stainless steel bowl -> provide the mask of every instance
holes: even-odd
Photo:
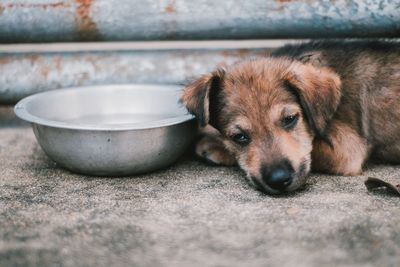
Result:
[[[106,176],[122,176],[151,171],[170,165],[182,154],[191,142],[194,136],[195,126],[194,117],[187,112],[178,102],[181,91],[178,86],[144,85],[108,85],[106,86],[92,86],[55,90],[37,94],[23,99],[15,107],[15,114],[22,119],[31,122],[34,132],[39,144],[48,156],[61,166],[75,172],[91,175]]]

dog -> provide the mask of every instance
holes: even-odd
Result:
[[[366,161],[372,159],[395,164],[400,162],[400,44],[395,41],[376,40],[356,41],[318,41],[284,46],[274,51],[268,57],[245,60],[225,68],[220,68],[195,80],[184,89],[181,100],[190,113],[194,114],[203,130],[204,136],[196,144],[196,154],[210,162],[223,165],[239,165],[245,172],[250,183],[258,189],[266,193],[277,194],[296,190],[303,186],[310,171],[349,176],[359,175]]]

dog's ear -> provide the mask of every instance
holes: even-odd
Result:
[[[190,84],[186,87],[181,98],[181,102],[185,105],[189,112],[196,116],[201,126],[205,127],[208,123],[215,128],[217,123],[217,117],[218,113],[222,106],[221,99],[222,82],[225,72],[223,69],[219,69],[209,74],[204,75]]]
[[[341,96],[341,81],[338,75],[328,68],[316,68],[309,64],[294,63],[287,75],[286,82],[286,86],[297,98],[303,110],[305,116],[310,127],[314,132],[317,137],[325,139],[325,131],[329,122],[332,118],[339,104]]]

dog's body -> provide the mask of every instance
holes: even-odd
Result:
[[[217,130],[208,133],[197,145],[196,153],[215,163],[230,165],[238,163],[257,188],[270,193],[295,190],[303,184],[310,169],[342,175],[355,175],[361,173],[364,162],[371,158],[390,163],[400,163],[400,44],[396,42],[374,41],[329,41],[286,46],[277,50],[269,57],[239,63],[225,70],[220,69],[199,79],[187,87],[182,98],[189,111],[196,115],[202,126],[210,125]]]

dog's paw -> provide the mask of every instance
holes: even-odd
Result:
[[[225,165],[229,166],[234,165],[236,161],[233,155],[227,151],[221,142],[217,139],[209,136],[205,136],[197,143],[196,148],[196,154],[200,157],[206,160],[207,162],[218,165]]]

